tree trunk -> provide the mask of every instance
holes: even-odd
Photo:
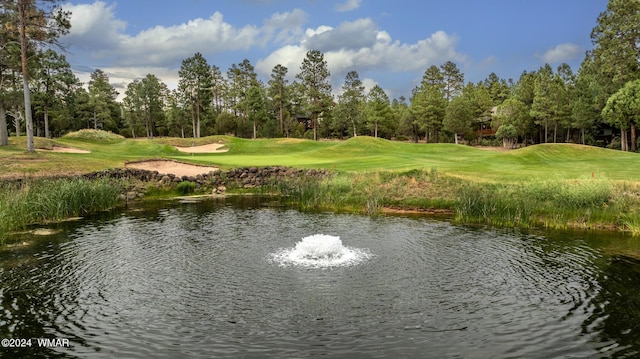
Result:
[[[458,143],[458,137],[457,133],[454,133],[455,144],[457,145]]]
[[[312,114],[312,119],[313,135],[314,141],[316,141],[318,140],[317,133],[317,114],[313,113],[315,114]]]
[[[636,135],[636,128],[635,124],[632,123],[631,126],[631,146],[630,151],[635,152],[637,148],[636,145],[637,136]]]
[[[568,143],[570,142],[570,129],[568,126],[567,130],[567,134],[565,142]]]
[[[548,123],[549,122],[545,121],[545,125],[544,138],[544,143],[547,143],[548,137]]]
[[[624,151],[628,151],[627,133],[626,129],[621,129],[621,150]]]
[[[6,118],[6,112],[4,106],[4,104],[0,103],[0,146],[7,146],[8,144],[8,128]]]
[[[197,116],[196,117],[197,122],[196,124],[197,128],[196,135],[197,133],[197,138],[200,138],[200,130],[201,124],[200,126],[201,120],[200,105],[200,101],[198,100],[196,111]]]
[[[45,138],[51,138],[50,132],[49,129],[49,116],[48,109],[45,104],[44,111],[44,122]]]
[[[553,143],[557,143],[557,137],[558,123],[556,120],[554,123],[554,139]]]
[[[94,126],[94,130],[97,130],[97,114],[95,109],[94,108],[93,114]]]
[[[374,137],[377,138],[378,136],[378,124],[379,123],[375,122],[374,133]]]
[[[27,140],[27,152],[34,152],[35,150],[33,131],[33,126],[31,104],[29,82],[29,78],[27,60],[27,53],[28,41],[26,31],[27,14],[26,13],[26,1],[18,1],[19,31],[21,54],[21,65],[23,82],[24,104],[26,126]]]
[[[14,118],[13,123],[14,121],[14,126],[16,130],[16,137],[20,137],[21,135],[21,131],[20,133],[21,127],[21,123],[22,113],[18,107],[16,106],[13,117]]]
[[[192,103],[192,108],[191,112],[192,118],[192,124],[193,138],[197,138],[196,131],[196,127],[195,112],[193,104]]]
[[[253,120],[253,139],[256,139],[257,137],[257,125],[256,120]]]
[[[581,130],[582,140],[582,144],[585,145],[585,130],[583,127]]]
[[[284,136],[284,110],[283,95],[283,91],[282,87],[279,87],[279,110],[280,130],[281,132]]]

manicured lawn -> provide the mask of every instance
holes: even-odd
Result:
[[[155,158],[169,158],[187,162],[219,166],[226,168],[249,166],[271,166],[278,165],[306,168],[323,168],[342,171],[405,171],[413,169],[426,170],[435,169],[440,173],[472,180],[496,182],[513,182],[555,179],[578,179],[595,178],[636,182],[640,181],[640,154],[571,144],[543,144],[510,151],[491,151],[461,145],[447,144],[402,143],[367,137],[358,137],[343,141],[316,141],[293,139],[242,139],[224,136],[216,136],[199,139],[187,139],[167,138],[150,140],[66,138],[52,140],[36,139],[37,148],[50,148],[55,145],[88,150],[88,154],[41,152],[30,154],[25,152],[25,138],[11,138],[11,146],[0,147],[0,176],[39,175],[81,173],[122,166],[127,161]],[[171,145],[194,146],[213,142],[224,143],[229,152],[205,154],[188,154],[177,151]]]

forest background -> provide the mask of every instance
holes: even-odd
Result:
[[[518,79],[502,79],[493,72],[478,83],[468,82],[456,62],[449,61],[426,68],[421,83],[413,89],[410,97],[390,98],[381,86],[376,85],[367,91],[356,69],[347,73],[340,89],[332,89],[327,61],[321,51],[309,50],[298,69],[290,69],[278,63],[266,81],[259,79],[251,60],[245,59],[224,70],[211,63],[199,52],[181,62],[178,87],[172,90],[152,72],[128,84],[121,101],[105,72],[99,69],[92,72],[88,83],[80,83],[56,41],[70,29],[69,13],[62,10],[57,1],[1,0],[0,19],[3,24],[0,35],[0,145],[7,145],[9,136],[57,137],[84,128],[103,129],[132,138],[164,136],[196,138],[216,134],[225,134],[248,138],[292,137],[318,139],[343,139],[361,135],[419,142],[464,142],[472,144],[501,144],[507,147],[545,142],[570,142],[637,151],[636,129],[640,114],[640,1],[611,0],[595,22],[591,35],[593,48],[587,51],[579,69],[575,70],[565,63],[554,68],[547,64],[534,71],[523,71]],[[27,143],[27,151],[34,150],[31,138]],[[288,72],[295,72],[295,81],[289,81]]]

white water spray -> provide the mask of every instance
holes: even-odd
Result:
[[[272,259],[276,262],[283,266],[298,266],[320,268],[327,268],[341,266],[349,266],[357,264],[370,258],[371,254],[365,250],[344,246],[339,236],[335,236],[320,234],[315,234],[301,239],[294,247],[280,250],[272,254]]]

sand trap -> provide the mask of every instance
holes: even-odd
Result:
[[[53,149],[40,149],[38,150],[50,152],[69,153],[71,153],[86,154],[91,152],[89,151],[76,148],[64,147],[55,146],[51,148]]]
[[[200,166],[182,163],[166,160],[156,160],[152,161],[139,162],[131,163],[127,163],[125,167],[132,168],[153,171],[157,171],[163,174],[173,174],[177,176],[195,176],[199,174],[206,174],[212,171],[218,171],[219,167]]]
[[[198,146],[182,147],[175,146],[176,149],[182,152],[191,153],[220,153],[227,152],[229,149],[220,149],[226,145],[222,144],[213,143],[215,144],[210,144]]]

